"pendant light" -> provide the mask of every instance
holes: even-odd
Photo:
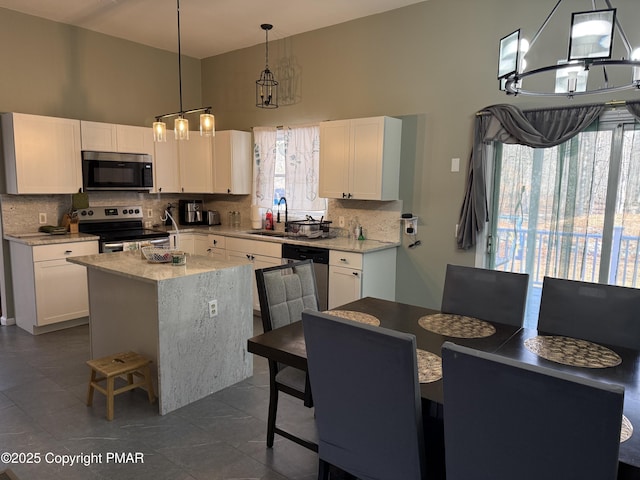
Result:
[[[278,83],[275,79],[273,74],[270,70],[268,64],[268,33],[274,26],[270,24],[262,24],[261,27],[265,32],[265,36],[266,40],[265,45],[265,61],[266,65],[259,78],[256,82],[256,106],[260,108],[265,108],[269,109],[278,108]]]
[[[215,119],[211,112],[211,107],[202,107],[185,111],[183,109],[182,86],[181,51],[180,10],[180,0],[177,0],[177,22],[178,44],[178,62],[179,84],[179,101],[180,111],[156,116],[156,120],[153,124],[154,141],[159,142],[166,141],[166,124],[162,119],[175,116],[177,117],[174,121],[174,130],[176,140],[189,140],[189,122],[185,115],[199,112],[203,112],[200,116],[200,134],[203,136],[215,136]]]

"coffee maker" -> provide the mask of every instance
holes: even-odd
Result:
[[[203,200],[179,200],[179,223],[183,225],[202,225],[207,223],[207,219],[203,215]]]

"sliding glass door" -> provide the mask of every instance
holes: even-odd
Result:
[[[490,237],[489,264],[492,269],[530,273],[530,290],[525,324],[534,328],[536,324],[543,278],[547,276],[628,286],[640,287],[639,241],[640,237],[640,131],[636,132],[636,124],[626,115],[610,113],[587,130],[565,143],[553,148],[535,149],[519,145],[498,144],[496,148]]]

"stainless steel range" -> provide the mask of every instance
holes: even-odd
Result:
[[[100,253],[125,251],[139,248],[140,242],[149,243],[155,246],[168,247],[170,243],[168,233],[151,229],[144,228],[142,206],[120,206],[106,207],[100,206],[78,210],[78,228],[80,232],[97,235],[100,237],[99,246]]]

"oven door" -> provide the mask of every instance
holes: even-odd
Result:
[[[107,253],[127,251],[136,251],[140,249],[140,245],[142,244],[154,246],[160,248],[169,248],[170,244],[169,237],[165,237],[161,238],[158,238],[146,240],[120,241],[115,241],[101,242],[100,247],[100,253]]]

